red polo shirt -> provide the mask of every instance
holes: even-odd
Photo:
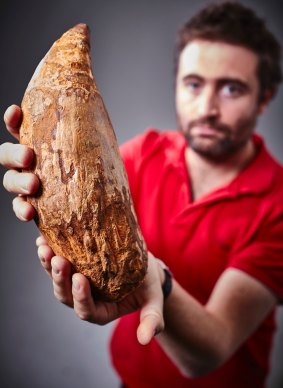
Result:
[[[185,163],[185,155],[186,141],[180,132],[159,132],[151,130],[120,147],[127,172],[135,208],[141,229],[149,250],[168,265],[177,281],[202,304],[206,303],[221,273],[228,267],[238,268],[256,278],[275,293],[279,300],[283,299],[283,169],[269,154],[259,136],[254,136],[254,141],[258,149],[257,157],[229,184],[216,190],[195,202],[191,202],[189,173]],[[275,325],[273,312],[259,328],[225,365],[206,376],[196,379],[184,378],[164,353],[155,339],[147,346],[139,345],[135,336],[140,314],[134,313],[120,319],[113,336],[111,344],[113,363],[125,384],[130,388],[171,387],[240,388],[263,387],[269,369],[269,359]]]

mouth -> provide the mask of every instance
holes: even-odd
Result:
[[[221,133],[222,132],[218,129],[214,127],[210,126],[195,126],[191,128],[190,132],[192,136],[212,137],[219,136]]]

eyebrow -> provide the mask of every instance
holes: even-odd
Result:
[[[248,90],[250,87],[248,83],[242,80],[241,79],[228,77],[229,78],[222,78],[217,81],[220,85],[223,85],[228,83],[232,83],[237,85],[244,89]]]
[[[249,89],[249,86],[247,82],[241,79],[232,77],[224,77],[216,80],[217,83],[221,85],[225,84],[230,83],[236,84],[243,88],[248,89]],[[205,78],[197,74],[193,73],[192,74],[188,74],[186,75],[182,78],[183,82],[184,82],[191,79],[196,79],[200,81],[206,80],[205,79]]]

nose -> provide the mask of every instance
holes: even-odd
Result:
[[[207,87],[206,89],[205,87],[199,97],[198,106],[198,112],[200,117],[215,117],[219,115],[219,102],[217,93],[211,88]]]

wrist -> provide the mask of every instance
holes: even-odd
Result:
[[[164,262],[159,259],[156,259],[159,265],[159,271],[160,275],[162,292],[163,292],[164,301],[168,298],[172,290],[172,274],[169,269],[165,264]]]

